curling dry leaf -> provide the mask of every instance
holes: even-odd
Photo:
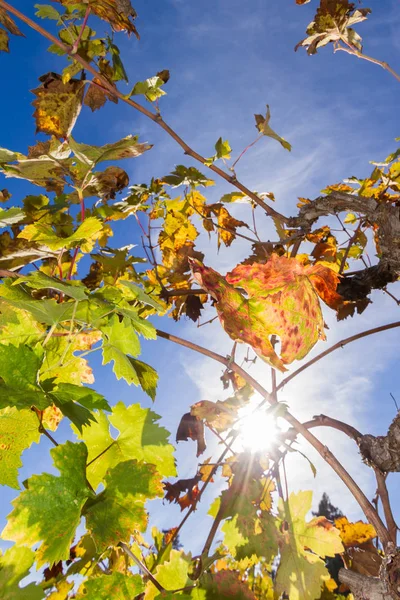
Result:
[[[332,308],[337,308],[342,302],[342,298],[335,292],[339,279],[335,272],[321,264],[304,266],[294,258],[280,257],[273,253],[266,264],[239,265],[231,272],[225,278],[211,268],[206,267],[198,261],[190,260],[191,266],[195,278],[206,291],[217,301],[216,306],[221,322],[225,330],[232,339],[248,343],[261,358],[280,370],[285,371],[285,365],[305,357],[319,339],[325,339],[323,318],[318,296]],[[279,335],[281,342],[281,357],[277,355],[269,339],[271,335]],[[247,297],[234,286],[245,290]]]

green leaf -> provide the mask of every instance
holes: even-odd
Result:
[[[14,541],[18,544],[32,546],[40,543],[36,553],[36,559],[39,567],[47,562],[51,565],[61,560],[68,560],[70,553],[70,548],[81,518],[81,510],[88,497],[92,495],[87,486],[86,479],[86,472],[87,450],[85,444],[74,444],[68,441],[64,444],[52,449],[51,453],[55,467],[61,472],[59,477],[50,474],[34,475],[27,481],[28,489],[20,494],[13,502],[14,509],[8,517],[8,522],[2,533],[2,538]]]
[[[82,432],[82,427],[90,425],[91,422],[96,422],[96,418],[91,411],[97,409],[112,411],[104,397],[93,390],[87,387],[65,383],[60,383],[55,391],[51,391],[51,397],[56,405],[62,412],[65,416],[69,418],[79,431]]]
[[[56,290],[78,301],[87,299],[87,295],[89,291],[80,281],[62,281],[55,277],[51,277],[40,271],[34,271],[26,275],[22,276],[15,280],[14,284],[24,283],[29,287],[35,289],[51,289]]]
[[[30,447],[33,442],[38,443],[40,438],[38,417],[32,410],[18,410],[15,408],[6,408],[0,411],[0,485],[7,485],[19,490],[18,478],[17,480],[18,469],[22,466],[21,455],[24,450]]]
[[[21,310],[10,305],[5,301],[0,298],[0,343],[4,345],[11,344],[15,346],[24,345],[28,345],[33,346],[39,339],[43,337],[44,332],[44,328],[40,326],[34,318],[26,311]],[[3,284],[0,289],[5,286]]]
[[[124,280],[120,280],[119,283],[129,288],[129,292],[132,294],[132,298],[136,298],[140,302],[143,304],[148,305],[152,307],[157,311],[164,312],[163,306],[149,295],[145,293],[141,287],[134,283],[130,281]]]
[[[285,504],[280,499],[279,508],[279,517],[276,525],[280,539],[279,543],[281,558],[276,577],[276,593],[287,593],[292,600],[314,600],[320,596],[323,582],[330,577],[322,558],[343,552],[339,531],[324,517],[317,517],[308,522],[304,519],[311,508],[312,500],[312,491],[302,491],[296,494],[292,493]]]
[[[160,73],[160,74],[142,81],[137,82],[133,88],[129,96],[138,95],[144,95],[149,102],[153,102],[161,97],[167,93],[162,89],[161,89],[164,84],[168,81],[169,77],[169,71],[165,70],[167,71]],[[164,79],[158,75],[163,74]]]
[[[238,201],[240,202],[244,199],[248,199],[248,196],[241,192],[234,192],[223,195],[220,200],[221,203],[230,203]]]
[[[40,223],[39,222],[26,226],[18,236],[18,237],[42,244],[55,251],[64,248],[70,248],[79,245],[83,252],[89,252],[93,249],[94,244],[103,228],[103,224],[95,217],[89,217],[82,223],[72,235],[62,238],[57,235],[50,224]]]
[[[22,209],[16,207],[12,207],[7,209],[0,209],[0,227],[7,227],[15,224],[25,219],[26,215]]]
[[[267,105],[267,110],[265,118],[262,115],[258,114],[255,115],[256,124],[256,128],[257,128],[259,132],[266,136],[274,139],[280,143],[284,148],[291,152],[292,145],[276,133],[269,125],[270,117],[271,117],[269,105]]]
[[[161,584],[166,591],[171,591],[185,587],[187,583],[192,584],[191,580],[188,579],[188,573],[189,563],[182,553],[176,550],[172,550],[170,556],[170,560],[158,566],[154,574],[155,579]],[[159,597],[159,592],[152,582],[149,581],[146,586],[146,590],[144,600],[152,600]]]
[[[139,385],[139,378],[130,360],[128,355],[137,356],[140,354],[140,344],[139,339],[133,328],[129,319],[125,316],[121,322],[117,315],[112,315],[107,324],[100,327],[103,337],[102,354],[103,352],[103,365],[107,364],[112,361],[114,362],[113,369],[117,379],[123,378],[130,384],[134,383],[135,385]]]
[[[30,548],[13,546],[6,551],[3,556],[0,554],[0,597],[4,600],[42,600],[44,597],[44,591],[33,583],[29,584],[23,588],[19,587],[19,583],[28,575],[35,559],[35,554]]]
[[[71,320],[76,302],[71,302],[57,303],[54,299],[32,300],[31,295],[24,290],[21,285],[15,285],[13,280],[7,278],[0,287],[0,295],[8,304],[17,308],[29,312],[39,322],[52,326],[67,320]]]
[[[35,13],[36,16],[45,19],[57,20],[58,21],[61,17],[60,13],[52,6],[48,5],[36,4],[34,6],[37,10]]]
[[[186,167],[183,165],[177,165],[174,171],[168,176],[164,176],[162,180],[165,184],[170,185],[173,187],[177,187],[183,185],[194,187],[196,187],[200,185],[206,187],[214,185],[214,181],[209,179],[194,167]]]
[[[5,148],[0,148],[0,164],[10,162],[21,159],[26,158],[25,155],[22,154],[18,152],[14,152]]]
[[[3,380],[0,384],[0,408],[11,406],[26,408],[34,406],[41,410],[47,407],[51,402],[38,384],[38,373],[42,363],[42,359],[38,357],[30,347],[24,346],[0,345],[0,368],[1,376]]]
[[[131,536],[135,530],[142,531],[146,530],[148,518],[144,506],[145,502],[158,496],[163,496],[163,487],[161,483],[161,477],[157,472],[154,465],[139,463],[135,460],[127,460],[118,464],[108,471],[104,479],[105,483],[105,489],[85,511],[86,525],[96,545],[98,553],[110,546],[117,546],[120,541],[129,542]]]
[[[232,150],[227,140],[223,141],[221,136],[216,143],[215,146],[216,151],[215,155],[205,160],[205,165],[210,166],[214,162],[219,159],[223,159],[227,160],[231,158],[231,154],[230,154]]]
[[[88,462],[94,461],[88,467],[88,479],[95,489],[103,481],[108,469],[123,461],[134,459],[155,465],[160,474],[167,477],[176,475],[176,470],[173,456],[174,448],[168,442],[168,432],[157,424],[160,416],[148,409],[143,409],[138,403],[127,407],[120,401],[112,410],[112,415],[108,418],[101,412],[95,414],[97,421],[79,435],[75,430],[79,438],[85,442],[88,448]],[[115,439],[110,433],[110,424],[120,432]],[[101,454],[100,459],[93,460]]]
[[[86,580],[79,588],[76,600],[131,600],[140,594],[144,591],[144,585],[142,579],[139,575],[125,575],[118,572],[114,572],[109,575],[103,575]]]
[[[130,135],[116,142],[102,146],[96,146],[78,143],[71,136],[69,140],[69,144],[75,155],[79,160],[91,167],[92,167],[103,161],[114,161],[126,158],[133,158],[141,155],[152,148],[152,145],[145,143],[137,143],[138,137]]]
[[[154,402],[157,388],[158,376],[157,371],[149,365],[137,359],[131,358],[130,357],[130,361],[134,369],[137,374],[140,384],[142,388],[150,397]]]

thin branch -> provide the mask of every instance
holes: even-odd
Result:
[[[392,75],[396,80],[400,82],[400,75],[391,68],[387,62],[371,57],[360,52],[357,49],[350,45],[346,48],[338,45],[335,49],[335,51],[343,51],[347,53],[355,56],[366,61],[377,65],[381,67]],[[346,43],[344,39],[340,40],[344,43]]]
[[[346,249],[342,258],[338,274],[340,275],[342,274],[345,267],[346,263],[351,247],[357,238],[361,227],[361,222],[356,229],[354,233],[350,238],[347,245]]]
[[[305,427],[301,422],[287,411],[284,416],[285,420],[293,427],[314,447],[324,460],[328,463],[341,479],[353,495],[362,509],[369,522],[374,525],[384,547],[391,542],[389,534],[384,524],[371,503],[357,484],[339,461],[328,448]],[[229,368],[243,377],[254,389],[260,393],[265,400],[271,404],[276,404],[275,398],[266,390],[252,377],[236,364],[216,353],[176,336],[157,330],[157,335],[163,338],[198,352],[213,359]]]
[[[123,94],[89,63],[77,53],[72,54],[72,47],[65,44],[60,40],[27,16],[11,5],[3,0],[0,0],[0,7],[8,11],[44,37],[60,48],[69,56],[79,63],[98,80],[110,94],[124,102],[147,117],[157,124],[179,144],[186,154],[190,156],[207,167],[223,179],[252,199],[255,203],[265,210],[268,215],[277,218],[282,222],[286,222],[286,217],[276,211],[264,202],[257,194],[253,192],[233,176],[229,174],[213,164],[207,164],[207,160],[201,155],[190,147],[162,118],[159,113],[153,113],[143,106]]]
[[[312,420],[303,423],[303,425],[306,429],[310,429],[316,427],[329,427],[341,431],[347,435],[357,443],[364,435],[352,426],[348,424],[325,415],[321,414],[322,415],[314,416]],[[288,431],[283,433],[281,438],[289,439],[293,439],[297,436],[297,432],[293,430]]]
[[[90,14],[91,12],[91,8],[89,4],[88,3],[82,25],[77,38],[74,43],[70,51],[71,55],[76,54],[77,51],[79,47],[80,42]]]
[[[399,321],[367,330],[344,339],[338,342],[303,365],[281,381],[281,382],[277,387],[277,392],[281,389],[290,381],[302,372],[337,349],[342,348],[352,342],[377,333],[395,328],[400,326],[400,321]]]
[[[163,593],[167,591],[156,579],[153,575],[141,561],[135,556],[127,545],[123,542],[119,542],[118,546],[122,549],[125,553],[138,567],[143,573],[153,584],[159,592]]]
[[[381,472],[377,467],[373,467],[375,472],[377,484],[377,494],[381,500],[386,522],[391,540],[396,547],[397,543],[397,535],[398,527],[394,519],[391,507],[390,502],[389,496],[386,484],[386,475]]]

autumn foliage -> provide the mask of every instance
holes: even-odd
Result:
[[[371,290],[386,289],[400,276],[399,226],[400,178],[399,149],[375,166],[370,176],[327,185],[317,199],[300,198],[290,218],[273,209],[274,194],[255,191],[238,180],[239,159],[263,138],[282,151],[291,151],[291,144],[271,127],[271,109],[254,117],[257,136],[233,161],[231,144],[220,136],[207,158],[198,154],[163,120],[162,102],[171,73],[165,68],[122,94],[117,83],[129,81],[117,43],[123,33],[131,36],[130,43],[141,43],[131,0],[60,0],[37,5],[34,19],[0,0],[0,52],[10,52],[13,36],[42,34],[52,44],[48,50],[59,57],[59,72],[43,73],[31,95],[38,142],[26,150],[0,148],[0,172],[5,182],[12,178],[33,185],[35,192],[15,199],[5,187],[0,193],[0,465],[0,484],[18,490],[1,537],[12,544],[0,557],[0,597],[5,600],[131,600],[176,599],[297,600],[331,600],[378,591],[385,600],[400,598],[397,533],[385,480],[389,472],[400,470],[400,432],[398,415],[385,436],[364,435],[351,426],[325,414],[302,424],[277,394],[290,379],[340,346],[320,345],[323,353],[277,381],[276,371],[285,372],[327,338],[324,314],[329,310],[340,320],[357,316],[369,307]],[[96,391],[90,356],[96,352],[119,380],[141,389],[153,402],[157,396],[157,369],[140,358],[144,342],[150,346],[163,338],[222,364],[221,401],[187,399],[185,411],[174,433],[175,443],[196,444],[197,461],[189,478],[178,473],[169,431],[159,424],[159,414],[134,402],[125,404]],[[178,164],[167,174],[157,172],[148,183],[131,183],[123,162],[151,152],[153,145],[131,134],[101,146],[81,142],[73,129],[83,113],[86,119],[111,102],[116,115],[122,103],[154,122],[176,141],[197,166]],[[364,515],[362,521],[311,515],[312,491],[288,492],[284,462],[290,452],[300,452],[296,440],[303,436],[349,488]],[[364,55],[360,36],[353,28],[369,17],[370,10],[344,0],[321,0],[300,44],[311,56],[327,45],[378,65],[400,80],[388,64]],[[377,478],[377,496],[373,504],[335,456],[312,431],[318,425],[333,427],[348,435],[359,447],[362,458]],[[218,320],[234,346],[228,357],[156,328],[163,317],[169,330],[183,317],[199,324],[205,313]],[[200,526],[204,545],[196,556],[176,543],[182,527],[204,499],[204,491],[214,490],[208,521]],[[276,431],[268,448],[250,451],[240,438],[241,426],[248,413],[269,418]],[[21,454],[42,440],[52,444],[50,454],[54,469],[20,481]],[[198,247],[206,235],[214,241],[216,249],[232,247],[239,239],[247,242],[245,254],[223,274]],[[157,498],[164,512],[177,503],[183,518],[163,533],[150,521],[148,509]],[[136,225],[137,237],[112,246],[117,224],[128,219]],[[271,391],[266,390],[247,367],[260,357],[271,374]],[[276,242],[261,239],[256,226],[258,216],[269,217],[276,230]],[[231,184],[231,191],[211,202],[207,193],[217,177]],[[362,333],[342,343],[399,326],[397,321]],[[238,343],[248,352],[241,365],[235,360]],[[217,439],[218,454],[208,448],[206,432]],[[365,262],[367,245],[374,247],[376,262]],[[101,20],[103,38],[91,28],[92,19]],[[341,221],[340,235],[331,225],[331,216]],[[343,567],[332,575],[334,559]],[[29,584],[19,584],[31,572]],[[299,6],[311,0],[295,0]]]

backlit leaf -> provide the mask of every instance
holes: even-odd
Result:
[[[376,531],[372,525],[361,521],[350,523],[346,517],[341,517],[335,520],[335,527],[339,530],[341,539],[344,545],[347,547],[357,546],[377,537]]]
[[[86,483],[86,470],[87,450],[84,444],[74,444],[67,442],[51,450],[55,467],[60,471],[60,476],[45,474],[32,476],[28,481],[28,489],[22,492],[13,502],[14,509],[8,517],[8,522],[2,533],[2,538],[14,541],[19,544],[30,546],[40,543],[36,555],[38,567],[47,562],[51,565],[61,560],[65,560],[69,558],[71,544],[81,517],[81,510],[86,500],[91,494]]]
[[[90,252],[92,249],[103,227],[102,223],[96,217],[89,217],[82,223],[72,235],[63,238],[58,236],[50,224],[40,223],[39,222],[26,226],[19,235],[19,237],[41,244],[55,251],[64,248],[70,248],[80,244],[83,252]]]
[[[155,466],[137,462],[136,460],[128,460],[117,464],[114,468],[110,469],[104,478],[105,490],[98,496],[93,504],[89,505],[85,513],[87,528],[93,539],[99,552],[103,551],[109,546],[117,546],[120,541],[129,542],[131,536],[135,530],[145,531],[147,524],[147,514],[143,506],[147,500],[163,495],[160,477],[157,473]]]
[[[45,409],[51,402],[38,384],[38,373],[42,363],[42,359],[37,356],[31,348],[27,346],[8,346],[0,345],[0,366],[2,381],[0,384],[0,409],[9,406],[14,406],[20,408],[30,408],[32,405],[39,409]]]
[[[0,411],[0,485],[7,485],[16,489],[19,489],[17,477],[19,467],[22,466],[21,455],[24,450],[30,447],[33,442],[38,443],[40,438],[39,427],[39,421],[37,416],[32,410],[18,410],[15,408],[6,408]]]
[[[35,560],[35,554],[30,548],[13,546],[6,551],[3,555],[0,552],[0,597],[4,600],[42,600],[44,597],[44,591],[33,583],[29,583],[27,586],[20,588],[19,584],[28,574]]]
[[[88,448],[88,463],[104,452],[101,457],[88,466],[88,478],[95,489],[104,480],[107,470],[124,461],[134,459],[155,465],[160,474],[167,477],[175,475],[176,471],[173,455],[174,449],[168,442],[168,432],[157,424],[159,416],[148,409],[143,409],[137,403],[127,407],[120,401],[112,410],[112,415],[108,418],[102,413],[95,413],[97,423],[93,423],[89,428],[85,428],[81,434],[76,433],[86,444]],[[119,431],[118,436],[113,437],[110,432],[110,424]]]
[[[142,155],[145,151],[149,150],[153,147],[146,143],[138,143],[138,136],[130,135],[116,142],[104,145],[105,146],[95,146],[76,142],[71,136],[69,144],[74,153],[77,158],[90,167],[92,167],[103,161],[111,161],[120,160],[126,158],[133,158]]]
[[[81,584],[76,597],[77,600],[131,600],[143,592],[144,586],[142,579],[139,575],[125,575],[118,572],[114,572],[109,575],[102,575],[88,579]]]
[[[263,264],[239,265],[224,278],[212,269],[206,267],[197,261],[191,260],[192,271],[196,280],[217,302],[216,307],[224,329],[232,339],[246,342],[265,360],[280,370],[285,371],[285,365],[305,357],[319,338],[325,339],[323,318],[317,294],[331,306],[337,306],[343,301],[336,291],[338,275],[323,265],[303,266],[299,261],[272,254],[268,262]],[[281,358],[277,355],[268,338],[273,333],[281,338]],[[248,299],[233,286],[244,289],[248,295]]]

